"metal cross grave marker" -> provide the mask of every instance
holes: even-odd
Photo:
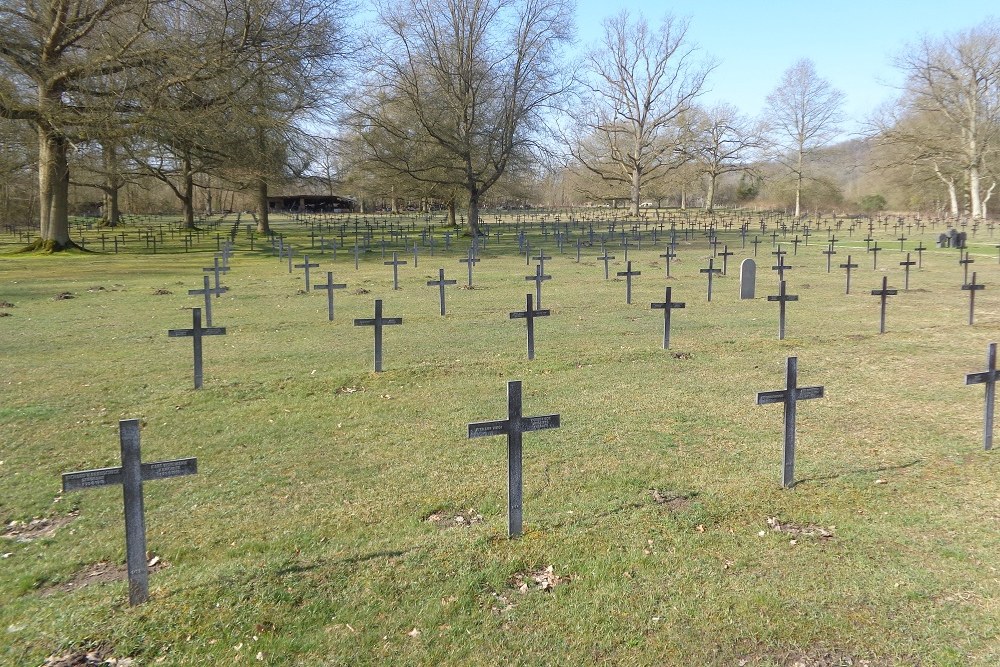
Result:
[[[632,262],[627,260],[626,267],[626,271],[622,272],[617,272],[616,275],[620,277],[623,276],[626,278],[626,303],[631,305],[632,287],[632,276],[642,275],[640,271],[633,271],[631,266]]]
[[[660,303],[654,302],[650,304],[651,309],[664,309],[664,328],[663,341],[662,346],[664,350],[669,349],[670,332],[671,322],[671,310],[677,308],[685,308],[685,303],[671,301],[671,294],[672,288],[668,285],[665,289],[665,297],[664,302]]]
[[[203,374],[202,336],[226,335],[226,329],[222,327],[202,327],[201,318],[201,309],[195,307],[192,312],[193,325],[191,329],[176,329],[168,330],[168,337],[193,337],[194,377],[194,386],[196,390],[202,388]]]
[[[532,295],[526,293],[526,309],[522,311],[509,312],[509,319],[526,319],[527,323],[527,353],[529,361],[534,359],[534,317],[550,316],[550,311],[541,309],[537,310],[533,307]]]
[[[759,392],[757,396],[757,405],[763,405],[773,403],[783,403],[784,411],[783,476],[782,481],[783,488],[791,488],[794,484],[795,432],[796,406],[797,401],[822,398],[824,394],[823,386],[797,387],[797,357],[788,357],[786,365],[786,388],[782,390]]]
[[[997,361],[997,343],[993,342],[988,345],[987,356],[987,370],[983,372],[971,373],[966,375],[965,385],[980,384],[985,384],[986,388],[984,423],[984,450],[991,450],[994,419],[994,410],[996,390],[996,383],[998,376],[996,365]]]
[[[439,286],[439,292],[440,314],[443,318],[446,314],[445,297],[445,286],[457,284],[457,280],[445,280],[444,273],[444,268],[439,268],[439,277],[437,281],[427,281],[427,286]]]
[[[327,273],[327,282],[323,284],[319,284],[315,285],[316,289],[327,291],[328,311],[328,321],[334,321],[334,291],[340,289],[344,289],[348,286],[345,284],[335,284],[333,281],[333,271]]]
[[[468,428],[468,439],[506,434],[508,446],[508,533],[510,538],[519,537],[522,533],[523,512],[522,435],[526,432],[560,427],[560,416],[556,414],[528,417],[522,417],[522,381],[508,381],[508,418],[503,420],[469,423]]]
[[[772,302],[779,302],[779,315],[778,340],[784,340],[785,336],[786,302],[799,300],[797,295],[790,295],[786,293],[786,281],[782,280],[780,283],[779,295],[767,295],[767,301]]]
[[[203,290],[188,290],[188,295],[204,295],[204,303],[207,326],[212,326],[212,301],[211,296],[215,294],[227,292],[227,287],[210,288],[210,277],[206,275],[203,278]]]
[[[969,291],[970,298],[969,303],[969,325],[973,325],[974,319],[974,311],[975,295],[976,291],[985,290],[985,284],[977,284],[976,281],[977,272],[973,272],[971,281],[961,286],[961,290]]]
[[[388,318],[382,316],[383,306],[381,299],[376,299],[374,307],[374,318],[358,318],[354,319],[354,326],[373,326],[375,331],[374,348],[374,368],[375,372],[382,372],[382,350],[383,326],[388,325],[401,325],[403,321],[402,317]]]
[[[882,287],[880,290],[872,290],[871,294],[880,297],[881,304],[880,313],[880,334],[884,334],[885,332],[886,311],[887,297],[897,295],[899,290],[893,289],[888,289],[887,284],[887,276],[883,276]]]
[[[129,604],[135,606],[148,600],[148,564],[146,558],[146,538],[142,482],[181,476],[197,474],[197,458],[189,458],[147,463],[141,463],[139,419],[119,421],[121,457],[122,466],[117,467],[71,472],[62,474],[62,488],[64,493],[77,490],[120,484],[123,486],[127,567],[129,587]]]

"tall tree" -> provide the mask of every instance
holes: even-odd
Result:
[[[897,59],[897,65],[906,75],[903,103],[916,112],[933,114],[955,139],[961,150],[964,170],[967,176],[971,211],[974,218],[983,217],[984,194],[981,180],[985,157],[1000,136],[1000,22],[992,19],[979,26],[936,40],[925,37]]]
[[[720,103],[706,109],[697,108],[693,111],[691,124],[693,135],[689,148],[695,159],[698,170],[708,181],[704,209],[713,211],[718,178],[724,174],[748,170],[755,151],[762,146],[762,127],[742,114],[732,104]]]
[[[124,72],[139,72],[145,63],[156,58],[162,46],[152,39],[154,10],[165,3],[161,0],[9,0],[0,4],[0,118],[25,121],[33,126],[38,135],[39,215],[40,238],[37,245],[50,251],[71,246],[68,227],[69,147],[97,117],[104,119],[120,96],[107,89],[105,80],[112,75],[134,87],[146,83],[138,76],[125,79]],[[107,102],[90,106],[82,104],[84,99]]]
[[[566,0],[388,0],[378,5],[378,24],[366,46],[371,59],[366,65],[372,76],[365,81],[367,94],[353,96],[354,122],[370,158],[388,169],[420,181],[463,190],[468,199],[468,225],[470,233],[479,234],[479,209],[484,195],[503,175],[538,149],[539,129],[544,126],[544,113],[568,86],[560,58],[561,47],[571,36],[572,5]]]
[[[808,166],[808,160],[838,135],[844,99],[844,94],[818,75],[811,60],[803,59],[797,62],[784,73],[778,86],[768,95],[766,113],[770,123],[771,137],[776,151],[774,157],[786,170],[794,180],[795,192],[795,216],[800,217],[803,184]]]
[[[583,83],[588,92],[583,112],[579,115],[576,138],[571,141],[571,152],[579,163],[603,180],[623,186],[629,194],[632,215],[638,215],[643,186],[686,162],[687,156],[683,149],[684,116],[692,107],[715,64],[699,58],[697,48],[687,41],[689,22],[667,15],[657,28],[651,28],[644,17],[633,19],[625,10],[603,22],[604,32],[602,45],[586,55],[586,74]]]

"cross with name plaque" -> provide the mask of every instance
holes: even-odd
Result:
[[[529,361],[534,359],[534,317],[550,316],[550,310],[544,309],[540,309],[536,310],[533,306],[532,296],[529,292],[526,296],[526,307],[525,311],[517,311],[509,313],[509,319],[526,319],[527,323],[527,353]]]
[[[909,291],[909,279],[910,267],[915,265],[918,263],[911,260],[911,253],[908,252],[905,261],[900,262],[899,264],[904,267],[904,291]]]
[[[302,264],[293,265],[297,268],[304,268],[305,292],[309,293],[311,288],[310,277],[310,268],[317,268],[321,265],[317,263],[309,263],[309,255],[303,255],[304,260]]]
[[[376,299],[374,303],[374,318],[358,318],[354,319],[354,326],[373,326],[375,331],[374,350],[374,368],[375,372],[382,372],[382,350],[383,326],[390,325],[401,325],[404,320],[400,317],[388,318],[383,316],[383,304],[381,299]]]
[[[446,314],[445,297],[445,286],[458,284],[456,280],[445,280],[444,273],[444,268],[439,268],[439,277],[437,281],[427,281],[427,286],[439,286],[439,292],[440,314],[443,318]]]
[[[654,302],[650,304],[651,309],[664,309],[664,330],[662,346],[665,350],[669,348],[671,321],[671,310],[677,308],[685,308],[686,303],[680,302],[671,302],[671,295],[672,287],[668,286],[665,289],[665,300],[661,303]]]
[[[328,321],[334,321],[334,291],[340,289],[344,289],[348,286],[345,284],[335,284],[333,281],[333,271],[327,273],[327,282],[324,284],[316,284],[316,289],[327,291],[328,311]]]
[[[824,394],[824,387],[820,386],[802,387],[797,387],[797,357],[788,357],[786,364],[786,388],[782,390],[759,392],[757,396],[757,405],[762,405],[774,403],[783,403],[784,407],[783,475],[782,480],[782,488],[791,488],[794,484],[795,436],[796,409],[797,401],[822,398]]]
[[[966,375],[965,385],[980,384],[985,384],[986,392],[984,423],[984,450],[992,450],[992,438],[994,427],[994,410],[996,390],[996,383],[998,378],[997,363],[997,343],[993,342],[988,345],[987,358],[987,370],[983,372],[971,373]]]
[[[141,462],[139,419],[119,420],[120,449],[122,466],[117,467],[62,473],[62,493],[79,490],[121,484],[123,488],[125,523],[126,555],[129,589],[129,604],[133,606],[148,601],[148,564],[146,558],[146,537],[142,483],[148,481],[197,474],[197,458],[189,458],[146,463]]]
[[[888,289],[887,284],[887,276],[883,276],[882,287],[880,290],[872,290],[870,294],[879,296],[881,301],[880,318],[880,334],[884,334],[885,332],[886,309],[887,299],[888,296],[893,296],[898,294],[898,290],[892,289]]]
[[[508,446],[508,534],[511,539],[522,535],[523,509],[522,434],[526,432],[560,427],[560,416],[556,414],[528,417],[522,417],[522,381],[508,381],[508,419],[472,423],[468,424],[468,439],[506,434]]]
[[[965,291],[969,291],[970,296],[969,307],[969,326],[973,325],[974,319],[974,300],[976,291],[985,290],[985,284],[977,284],[976,279],[977,273],[973,272],[971,281],[961,286],[961,289]]]
[[[622,272],[617,272],[616,275],[620,277],[624,276],[626,279],[626,303],[631,305],[632,287],[632,276],[636,276],[641,275],[641,272],[632,270],[631,261],[627,261],[626,271]]]
[[[193,325],[191,329],[176,329],[168,330],[168,337],[193,337],[194,373],[194,386],[196,390],[202,388],[203,374],[202,349],[202,336],[226,335],[226,329],[222,327],[202,327],[201,309],[193,307],[192,312]]]
[[[203,278],[203,290],[188,290],[188,295],[204,295],[204,301],[206,320],[207,326],[212,326],[212,301],[211,296],[220,292],[224,293],[228,289],[224,287],[214,288],[210,288],[210,279],[206,274]]]

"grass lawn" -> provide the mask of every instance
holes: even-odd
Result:
[[[878,269],[865,249],[866,228],[840,232],[831,274],[827,272],[823,230],[789,254],[787,337],[777,341],[777,289],[770,236],[758,248],[757,299],[739,301],[739,262],[754,253],[733,230],[718,233],[736,254],[706,302],[709,243],[700,232],[680,240],[670,279],[665,278],[663,241],[628,250],[636,276],[631,306],[625,303],[623,248],[610,243],[612,280],[604,280],[599,246],[585,247],[577,264],[574,237],[562,253],[535,228],[528,240],[548,253],[542,304],[552,316],[536,319],[536,359],[525,359],[525,321],[508,319],[535,288],[512,231],[484,247],[471,289],[465,289],[467,238],[405,256],[397,292],[376,244],[355,267],[349,252],[310,251],[314,284],[332,270],[338,283],[335,322],[327,322],[325,292],[304,292],[303,275],[240,235],[212,317],[228,334],[205,339],[205,389],[192,390],[191,339],[167,338],[167,329],[186,328],[216,243],[207,239],[189,252],[169,237],[156,255],[132,242],[120,254],[0,255],[0,367],[0,665],[42,665],[48,657],[89,650],[142,665],[262,664],[267,665],[995,665],[1000,663],[1000,490],[996,453],[982,451],[983,386],[965,387],[964,374],[985,370],[986,347],[998,337],[1000,294],[996,241],[981,228],[969,247],[980,284],[972,327],[958,250],[933,248],[940,225],[904,243],[929,246],[904,293],[898,232],[878,226]],[[118,465],[118,420],[141,418],[144,461],[198,456],[198,475],[145,483],[151,600],[127,607],[121,491],[115,487],[60,494],[61,472]],[[506,381],[523,380],[525,415],[560,413],[562,428],[524,435],[524,537],[507,540],[505,439],[466,439],[467,423],[506,417]],[[786,356],[798,356],[799,385],[824,385],[825,397],[799,404],[796,487],[781,489],[782,406],[756,406],[756,392],[783,388]],[[373,331],[352,321],[372,317],[375,298],[404,324],[385,328],[384,373],[372,373]],[[672,311],[671,350],[661,350],[663,311],[649,309],[668,285],[685,308]],[[298,249],[311,244],[305,225],[281,218],[272,226]],[[881,276],[900,292],[888,301],[887,334],[878,334]],[[438,313],[437,268],[446,269],[448,316]],[[859,265],[844,295],[846,255]]]

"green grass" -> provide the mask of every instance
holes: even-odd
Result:
[[[100,644],[143,665],[266,664],[270,665],[551,664],[728,665],[847,664],[995,665],[1000,660],[997,455],[981,451],[983,387],[965,387],[964,373],[983,370],[987,343],[996,339],[1000,320],[995,242],[982,229],[971,247],[980,283],[975,326],[969,327],[957,250],[929,250],[904,295],[898,243],[885,231],[876,272],[858,232],[843,232],[835,260],[861,263],[846,297],[842,269],[827,274],[818,236],[790,258],[788,340],[778,342],[770,243],[760,245],[757,300],[738,300],[738,255],[705,301],[706,240],[700,234],[682,243],[668,284],[658,246],[629,251],[637,277],[629,307],[623,281],[604,281],[597,248],[557,253],[553,237],[530,239],[549,253],[543,304],[553,316],[537,320],[535,361],[524,358],[524,321],[507,319],[534,287],[511,234],[485,248],[472,290],[448,287],[448,317],[437,315],[437,268],[465,284],[465,240],[401,269],[399,292],[376,249],[357,270],[342,250],[335,261],[309,253],[349,289],[336,293],[337,321],[327,323],[324,293],[300,294],[302,274],[240,240],[213,317],[229,335],[205,339],[205,389],[191,390],[191,342],[165,336],[169,328],[188,327],[211,251],[148,253],[133,247],[118,256],[80,253],[0,257],[0,300],[15,304],[0,321],[0,518],[5,522],[78,515],[52,535],[30,542],[0,541],[0,665],[40,665],[48,655]],[[124,581],[64,591],[65,583],[91,563],[124,561],[121,494],[114,488],[60,495],[59,473],[118,464],[117,421],[142,418],[144,460],[198,456],[199,475],[145,484],[148,547],[169,565],[152,573],[150,603],[129,609]],[[506,455],[503,438],[466,440],[466,423],[505,416],[507,380],[523,379],[525,414],[561,413],[562,428],[525,435],[525,536],[506,539]],[[780,489],[781,407],[755,405],[755,392],[781,388],[788,355],[798,355],[800,385],[824,384],[826,397],[799,405],[797,487]],[[372,330],[351,325],[354,317],[371,317],[375,297],[405,323],[385,330],[385,373],[372,374]],[[662,312],[648,309],[669,283],[686,308],[674,311],[670,351],[660,350]],[[485,518],[471,527],[442,530],[424,520],[434,511],[471,509]],[[549,566],[564,580],[550,592],[517,592],[516,577]],[[888,333],[879,336],[877,287],[885,270],[901,294],[889,300]],[[833,538],[772,532],[768,517],[832,531]],[[299,248],[310,244],[304,226],[279,219],[274,227]],[[668,507],[652,500],[652,489],[689,499]],[[934,246],[931,231],[906,243]],[[738,234],[719,232],[738,251]]]

